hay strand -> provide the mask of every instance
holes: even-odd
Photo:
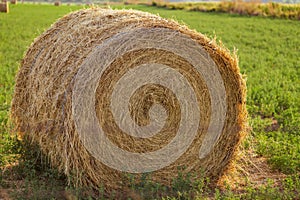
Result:
[[[199,176],[207,176],[216,181],[228,166],[246,130],[245,83],[240,74],[236,57],[232,57],[227,50],[219,46],[201,34],[191,30],[173,21],[167,20],[155,15],[131,10],[108,10],[93,8],[75,12],[63,17],[37,39],[28,50],[23,60],[17,76],[14,96],[12,104],[12,116],[17,127],[21,134],[38,143],[43,152],[49,156],[53,165],[68,175],[75,175],[74,183],[78,186],[90,186],[97,188],[104,185],[106,190],[121,189],[124,173],[139,174],[150,172],[153,180],[169,185],[178,173],[178,167],[185,167],[183,173],[195,173]]]

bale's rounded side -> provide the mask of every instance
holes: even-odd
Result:
[[[246,120],[245,97],[245,83],[240,74],[236,57],[231,56],[229,52],[204,36],[181,25],[174,21],[167,20],[155,15],[131,10],[106,10],[94,8],[72,13],[60,19],[49,29],[34,41],[24,58],[17,76],[14,96],[12,104],[12,115],[19,132],[39,144],[43,152],[49,156],[53,165],[68,175],[75,175],[74,184],[97,187],[104,186],[108,189],[117,189],[121,187],[124,173],[139,174],[151,172],[151,179],[169,185],[178,173],[178,168],[182,168],[184,173],[194,173],[198,176],[207,176],[216,181],[230,163],[245,131]]]

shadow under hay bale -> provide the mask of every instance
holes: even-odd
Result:
[[[106,10],[98,8],[93,8],[75,12],[63,17],[37,39],[28,50],[23,60],[16,79],[15,91],[12,104],[12,117],[16,126],[20,133],[32,139],[50,159],[52,164],[67,175],[72,175],[73,183],[77,186],[86,186],[98,189],[104,186],[106,191],[122,190],[124,182],[124,174],[140,176],[151,171],[151,179],[169,186],[178,174],[178,168],[183,169],[182,173],[194,173],[197,177],[204,176],[216,181],[228,167],[246,130],[245,82],[240,74],[236,57],[230,55],[229,51],[202,35],[174,21],[164,19],[158,16],[138,11],[128,10]]]
[[[9,6],[8,2],[4,2],[0,3],[0,12],[9,13]]]

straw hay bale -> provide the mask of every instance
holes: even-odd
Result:
[[[54,4],[56,6],[60,6],[61,5],[61,1],[55,1]]]
[[[245,83],[240,74],[236,57],[230,55],[227,50],[204,36],[181,25],[174,21],[167,20],[155,15],[131,10],[108,10],[93,8],[72,13],[62,18],[35,40],[25,55],[16,79],[16,84],[12,107],[12,116],[20,134],[38,144],[44,153],[48,155],[53,165],[68,175],[72,174],[75,186],[105,186],[106,190],[121,189],[124,173],[139,175],[145,172],[151,172],[151,179],[169,185],[178,173],[178,167],[184,167],[183,173],[196,172],[197,176],[207,176],[216,181],[228,166],[245,132],[246,124],[245,93]]]
[[[9,7],[8,2],[2,2],[4,3],[0,3],[0,12],[9,13]]]

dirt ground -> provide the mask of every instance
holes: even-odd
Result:
[[[233,192],[238,194],[245,192],[245,187],[250,185],[254,188],[262,186],[268,184],[268,180],[272,180],[275,186],[280,186],[281,181],[287,176],[277,171],[272,170],[268,164],[266,158],[261,157],[256,154],[251,150],[247,150],[238,155],[236,160],[226,174],[221,179],[218,185],[221,189],[229,185]],[[16,168],[18,164],[14,163],[2,169],[2,182],[0,185],[0,200],[30,199],[30,197],[22,196],[18,196],[21,195],[30,194],[34,192],[35,188],[28,187],[25,179],[16,173]],[[42,199],[50,194],[57,199],[73,200],[77,199],[75,195],[71,192],[65,189],[64,181],[60,180],[55,180],[56,184],[54,188],[45,180],[41,179],[42,182],[37,182],[35,187],[39,187],[39,184],[43,185],[43,189],[39,188],[38,194],[40,194]],[[133,197],[134,200],[136,198],[129,194],[125,196]]]

